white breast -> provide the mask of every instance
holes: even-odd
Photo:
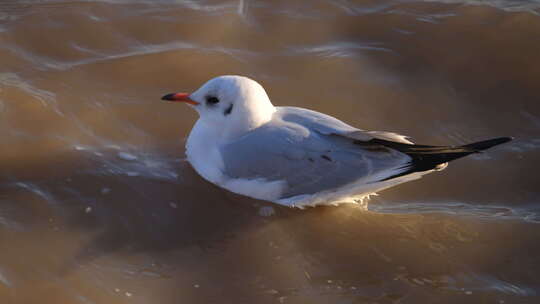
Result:
[[[196,171],[205,179],[215,184],[220,184],[224,181],[225,177],[222,172],[224,167],[222,159],[218,149],[218,143],[219,141],[215,133],[199,120],[198,120],[194,126],[188,138],[186,145],[186,152],[188,160]]]
[[[186,146],[186,152],[188,160],[196,171],[200,175],[205,179],[232,192],[258,199],[272,201],[278,200],[286,186],[286,182],[282,181],[268,181],[263,178],[249,179],[238,179],[229,177],[223,173],[224,165],[219,149],[219,145],[220,141],[216,133],[199,120],[193,128],[188,138]]]

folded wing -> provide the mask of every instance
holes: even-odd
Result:
[[[356,139],[340,135],[336,133],[346,130],[333,129],[322,124],[319,128],[293,121],[277,119],[271,123],[259,128],[221,148],[221,154],[225,163],[224,173],[231,178],[252,179],[263,179],[267,181],[286,181],[286,186],[280,198],[284,198],[304,194],[313,194],[322,191],[336,189],[351,183],[361,181],[369,184],[404,172],[411,160],[409,156],[391,148],[382,147],[360,146],[354,143]]]

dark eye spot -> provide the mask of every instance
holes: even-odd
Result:
[[[225,109],[224,114],[225,116],[230,114],[231,113],[233,108],[233,104],[232,103]]]
[[[213,96],[206,96],[206,103],[211,105],[219,103],[220,100],[217,97]]]

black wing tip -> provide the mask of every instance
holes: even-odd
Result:
[[[507,136],[509,137],[500,137],[497,139],[501,140],[501,144],[504,143],[509,142],[515,139],[515,137],[511,136]]]
[[[473,153],[477,153],[495,146],[506,143],[513,140],[513,137],[500,137],[456,147],[441,147],[417,145],[399,146],[393,146],[398,150],[410,156],[413,160],[408,164],[409,168],[403,172],[386,178],[381,181],[384,181],[418,172],[432,170],[441,164],[449,162],[453,160],[458,159]],[[431,151],[432,148],[436,148],[440,151]],[[415,146],[419,148],[419,150],[415,150]]]
[[[513,140],[515,138],[511,137],[497,137],[499,138],[495,138],[478,142],[473,143],[465,145],[462,147],[473,149],[479,151],[485,150],[495,146],[509,142]]]

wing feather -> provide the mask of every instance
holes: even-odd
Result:
[[[353,127],[331,116],[318,112],[306,109],[294,107],[279,107],[276,116],[283,120],[305,126],[322,134],[328,135],[333,134],[338,135],[357,140],[368,141],[374,138],[390,141],[408,144],[413,144],[407,136],[401,135],[393,132],[381,131],[367,131]]]
[[[252,131],[238,139],[221,147],[221,154],[225,163],[224,174],[233,179],[263,179],[267,181],[286,181],[286,187],[281,194],[281,198],[289,197],[303,194],[312,194],[322,191],[335,189],[360,180],[370,183],[401,172],[410,160],[409,156],[389,148],[375,150],[354,144],[354,139],[331,132],[321,131],[315,127],[297,122],[275,119],[273,122]]]

